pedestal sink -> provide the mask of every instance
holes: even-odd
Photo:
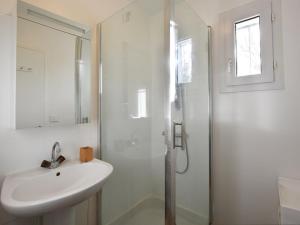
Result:
[[[10,175],[5,178],[2,188],[1,195],[1,202],[5,210],[11,214],[17,216],[43,216],[43,225],[69,225],[73,224],[73,217],[72,206],[85,200],[100,190],[106,180],[113,171],[113,167],[109,164],[99,160],[95,159],[87,163],[81,163],[78,161],[68,161],[62,164],[59,168],[53,169],[36,168],[36,169]]]
[[[280,201],[280,221],[282,225],[289,224],[295,224],[299,225],[300,223],[300,180],[287,178],[280,177],[278,180],[279,197]]]

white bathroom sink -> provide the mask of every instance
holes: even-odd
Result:
[[[38,168],[28,171],[7,176],[3,183],[1,195],[1,202],[4,208],[10,213],[17,216],[36,216],[51,212],[63,208],[72,206],[83,201],[100,190],[104,182],[114,170],[111,164],[95,159],[93,161],[86,163],[81,163],[78,161],[67,161],[59,167],[55,169],[50,169]]]
[[[278,182],[279,195],[280,203],[280,208],[281,224],[300,224],[300,180],[293,179],[287,178],[279,177]]]

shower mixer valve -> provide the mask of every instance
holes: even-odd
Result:
[[[177,147],[182,149],[183,151],[184,149],[184,142],[183,137],[184,139],[183,134],[184,136],[183,131],[184,133],[183,127],[183,123],[173,122],[173,148],[175,149]]]

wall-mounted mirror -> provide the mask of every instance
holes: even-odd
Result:
[[[91,76],[91,54],[90,31],[88,27],[69,20],[21,1],[18,1],[17,39],[16,92],[16,129],[53,126],[61,126],[82,123],[88,123],[90,120]]]

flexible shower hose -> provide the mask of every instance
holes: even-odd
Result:
[[[189,155],[188,145],[187,141],[187,137],[186,132],[184,126],[182,130],[184,149],[184,150],[186,154],[185,153],[186,157],[186,165],[184,169],[182,170],[180,170],[176,169],[176,173],[179,174],[185,174],[189,169],[190,162]]]

